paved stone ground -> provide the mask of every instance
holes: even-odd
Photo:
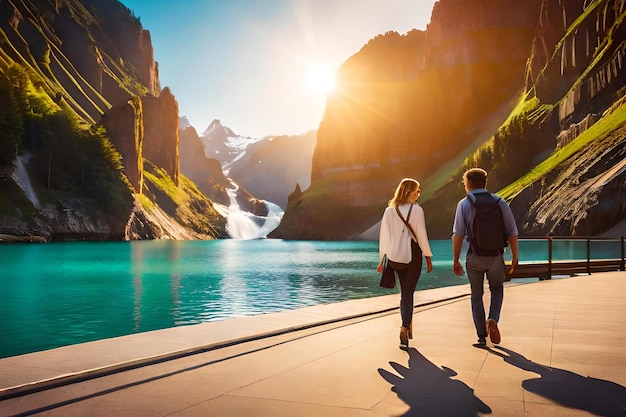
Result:
[[[626,272],[612,272],[507,286],[501,322],[502,344],[482,349],[471,347],[476,338],[471,319],[467,285],[417,292],[413,340],[409,351],[398,350],[399,317],[398,294],[307,308],[300,310],[171,329],[94,342],[0,360],[0,416],[248,416],[348,416],[626,416]]]

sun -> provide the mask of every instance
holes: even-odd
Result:
[[[337,87],[336,71],[330,64],[323,62],[315,62],[308,65],[306,69],[304,84],[305,89],[309,92],[316,95],[328,95]]]

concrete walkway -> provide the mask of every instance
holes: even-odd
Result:
[[[613,272],[507,286],[501,323],[502,344],[484,349],[471,347],[476,338],[471,319],[467,285],[417,292],[412,345],[408,352],[398,349],[399,317],[398,294],[306,308],[299,310],[163,330],[61,348],[0,360],[0,416],[248,416],[359,416],[626,416],[626,272]]]

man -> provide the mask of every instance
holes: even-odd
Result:
[[[506,276],[505,266],[503,257],[504,243],[501,249],[486,255],[473,246],[478,246],[474,238],[473,224],[476,213],[475,203],[477,199],[477,194],[486,192],[487,172],[480,168],[474,168],[465,172],[463,176],[464,185],[468,196],[459,201],[456,211],[452,237],[453,247],[453,272],[457,275],[463,275],[463,268],[459,260],[464,237],[467,236],[470,244],[466,258],[466,268],[471,290],[471,304],[473,319],[479,340],[472,346],[479,347],[486,347],[486,340],[488,335],[494,345],[500,343],[501,336],[498,326],[503,299],[503,286]],[[502,213],[503,231],[508,241],[512,256],[512,263],[508,273],[512,274],[518,264],[518,230],[512,213],[507,203],[502,199],[489,193],[488,198],[498,199],[497,203]],[[483,299],[485,275],[488,281],[491,295],[488,319],[486,321]],[[488,197],[484,194],[480,196]]]

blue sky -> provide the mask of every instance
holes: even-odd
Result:
[[[169,87],[177,99],[181,116],[186,116],[200,135],[214,118],[240,135],[258,137],[269,135],[298,134],[317,129],[322,118],[325,104],[325,93],[303,85],[311,68],[324,64],[335,69],[376,35],[392,30],[402,34],[414,28],[424,30],[429,23],[434,0],[137,0],[120,0],[139,18],[144,28],[150,30],[156,60],[159,64],[161,87]]]

